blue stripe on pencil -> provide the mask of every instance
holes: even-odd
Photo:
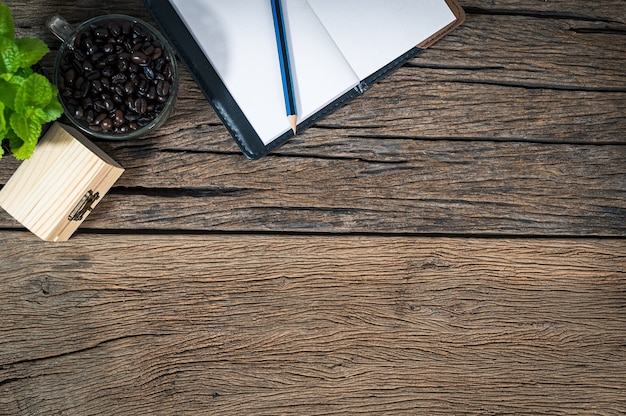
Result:
[[[297,116],[296,102],[294,91],[294,86],[289,55],[289,51],[287,39],[286,29],[282,7],[281,0],[271,0],[272,9],[276,39],[282,79],[285,104],[288,120],[295,135],[296,132]]]

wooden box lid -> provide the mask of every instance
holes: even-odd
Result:
[[[48,241],[66,241],[123,173],[123,168],[74,128],[55,122],[39,142],[32,156],[21,164],[0,192],[0,206],[32,232],[42,239]]]

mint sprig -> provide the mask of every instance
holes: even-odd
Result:
[[[42,131],[42,125],[57,119],[62,115],[63,110],[58,100],[58,89],[43,75],[33,72],[31,67],[39,62],[50,50],[41,39],[25,37],[14,39],[14,22],[9,7],[4,3],[0,3],[0,143],[8,144],[8,148],[16,159],[23,160],[31,156],[34,150]],[[0,146],[0,158],[4,153],[4,146]]]

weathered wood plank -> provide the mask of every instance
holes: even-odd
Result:
[[[459,0],[463,7],[470,10],[474,13],[509,14],[510,15],[532,15],[542,18],[576,18],[580,20],[591,20],[603,21],[609,23],[626,23],[626,4],[621,0],[609,0],[592,4],[584,1],[576,0],[542,1],[521,2],[516,0]]]
[[[567,91],[467,83],[463,80],[436,80],[430,76],[407,69],[401,69],[388,79],[340,111],[320,122],[318,126],[344,130],[336,132],[350,138],[361,134],[378,135],[384,138],[393,137],[435,139],[441,138],[561,142],[602,143],[606,142],[623,143],[624,139],[620,132],[626,125],[623,115],[626,108],[626,92],[613,92]]]
[[[67,414],[171,414],[173,409],[186,414],[402,414],[498,413],[519,414],[618,414],[626,412],[626,315],[626,240],[481,239],[251,236],[133,236],[79,235],[65,244],[40,244],[22,232],[3,232],[0,236],[5,261],[0,264],[0,315],[3,323],[0,344],[0,415]]]
[[[472,81],[485,83],[518,85],[522,87],[611,91],[625,91],[626,75],[623,68],[626,64],[626,24],[570,19],[544,19],[531,16],[483,15],[470,14],[463,25],[414,59],[410,63],[422,69],[417,73],[423,73],[434,82],[442,78],[457,81]],[[434,74],[424,70],[430,68],[440,69]],[[621,13],[626,15],[626,5]]]
[[[287,231],[551,235],[601,235],[624,236],[626,228],[626,146],[547,145],[524,143],[389,140],[379,153],[357,153],[340,158],[269,157],[257,162],[245,162],[240,155],[168,152],[161,149],[119,146],[113,153],[127,171],[81,227],[99,229],[152,229],[244,231]],[[353,145],[375,150],[380,141],[361,138],[362,143]],[[0,215],[0,226],[18,226],[3,211]]]

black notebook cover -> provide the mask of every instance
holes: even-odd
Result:
[[[290,129],[267,144],[263,142],[205,54],[174,8],[168,0],[144,0],[145,4],[165,35],[170,41],[184,64],[227,129],[246,157],[253,160],[262,157],[283,144],[295,135]],[[418,54],[426,47],[459,25],[464,17],[463,11],[455,0],[446,0],[456,17],[456,21],[432,36],[418,46],[411,49],[364,79],[360,83],[313,114],[298,123],[298,132],[301,132],[348,102],[364,93],[368,88]]]

